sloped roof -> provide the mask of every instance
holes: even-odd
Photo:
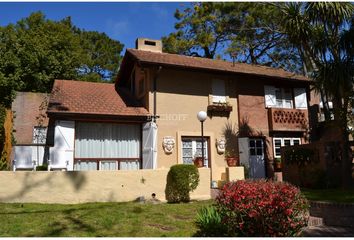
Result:
[[[238,73],[256,75],[268,77],[273,77],[297,80],[306,81],[310,81],[307,77],[293,73],[280,69],[258,65],[242,63],[234,63],[226,61],[196,57],[180,55],[176,54],[162,53],[133,49],[127,49],[126,55],[129,55],[142,64],[159,64],[161,65],[178,67],[194,69],[218,71],[232,73]]]
[[[143,107],[130,96],[129,92],[123,89],[115,90],[114,84],[89,82],[69,80],[55,80],[47,111],[49,113],[64,113],[79,114],[102,115],[129,116],[145,116],[149,114],[147,110]]]

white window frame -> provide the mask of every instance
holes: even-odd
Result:
[[[192,148],[191,146],[192,152],[192,161],[193,161],[196,155],[197,147],[197,140],[201,140],[200,138],[194,137],[182,136],[181,141],[181,151],[182,163],[185,164],[183,160],[183,149],[184,151],[183,142],[185,140],[191,140],[192,144]],[[204,139],[205,143],[204,146],[205,156],[204,154],[205,159],[204,163],[204,167],[208,167],[210,158],[209,153],[209,149],[208,138],[205,137]]]
[[[268,108],[274,108],[295,109],[293,108],[300,109],[307,109],[307,104],[306,89],[304,88],[292,88],[278,87],[267,85],[264,86],[265,107]],[[288,90],[288,93],[292,95],[286,97],[286,90]],[[298,94],[301,93],[303,94]]]
[[[280,108],[293,109],[294,105],[293,94],[293,90],[290,88],[275,88],[275,94],[276,104],[276,108]],[[290,100],[286,99],[285,96],[286,95],[285,90],[290,90],[291,97]],[[277,98],[276,91],[280,91],[281,98]],[[290,107],[286,105],[290,104]]]
[[[40,145],[40,144],[44,144],[46,143],[47,127],[39,126],[34,126],[33,129],[33,139],[32,143]]]
[[[276,154],[276,149],[275,142],[276,140],[280,140],[281,141],[281,145],[280,148],[285,146],[284,142],[286,141],[284,140],[290,140],[290,146],[294,146],[294,140],[298,140],[299,141],[299,145],[303,144],[301,142],[301,138],[296,138],[282,137],[284,138],[278,137],[274,137],[273,140],[273,149],[274,157],[276,158],[281,157],[281,155]]]
[[[119,165],[118,161],[114,160],[100,160],[99,163],[99,171],[114,171],[118,170],[118,163]],[[116,166],[114,170],[103,170],[102,167],[102,162],[107,163],[115,163],[115,167]]]

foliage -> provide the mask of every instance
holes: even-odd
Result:
[[[0,169],[1,171],[5,170],[9,170],[9,167],[7,161],[7,153],[4,151],[2,151],[2,153],[0,157]]]
[[[301,66],[299,55],[294,47],[290,45],[286,35],[279,31],[279,26],[281,17],[280,12],[277,8],[270,4],[256,3],[229,3],[203,2],[201,3],[195,3],[181,11],[176,9],[175,16],[178,22],[175,25],[176,32],[170,34],[170,35],[163,38],[164,51],[174,53],[210,58],[231,57],[240,62],[257,64],[261,64],[269,66],[286,68],[291,71],[298,71]]]
[[[297,188],[287,183],[281,182],[274,182],[262,180],[247,180],[245,181],[230,182],[224,186],[216,200],[215,206],[221,217],[223,222],[227,227],[227,232],[228,236],[236,237],[247,236],[264,236],[262,237],[277,236],[281,237],[290,236],[297,236],[303,227],[307,226],[308,206],[308,202]]]
[[[325,171],[319,167],[312,166],[308,166],[304,169],[299,169],[299,175],[300,187],[310,188],[317,189],[323,189],[327,187],[327,185],[335,185],[335,182],[331,181],[331,179],[328,179]]]
[[[7,203],[0,203],[0,237],[27,237],[31,236],[42,237],[140,237],[191,237],[197,230],[194,223],[197,212],[200,208],[210,205],[212,201],[199,201],[186,204],[144,204],[131,202],[121,203],[114,202],[110,203],[59,204]]]
[[[118,63],[120,59],[119,55],[122,49],[123,45],[116,41],[109,38],[103,33],[87,31],[76,28],[72,23],[70,17],[57,21],[48,20],[41,12],[36,12],[14,24],[10,24],[0,28],[0,103],[8,107],[10,106],[16,91],[50,92],[55,79],[79,79],[99,81],[108,80],[114,76]],[[91,77],[95,74],[99,74],[94,77]]]
[[[105,33],[101,33],[93,31],[86,31],[79,29],[75,29],[76,34],[78,34],[80,38],[80,44],[83,49],[88,57],[87,61],[82,64],[80,68],[80,79],[90,81],[114,80],[118,72],[118,67],[122,58],[120,54],[123,49],[124,45],[119,42],[108,37]]]
[[[274,162],[277,163],[281,163],[282,162],[281,158],[277,157],[278,158],[274,158]]]
[[[324,201],[328,202],[345,203],[354,203],[354,189],[350,189],[344,190],[339,188],[325,189],[315,189],[301,188],[301,191],[309,201]]]
[[[167,178],[166,188],[165,192],[167,201],[173,203],[185,202],[189,202],[190,198],[189,193],[197,188],[199,181],[199,174],[198,170],[195,165],[190,165],[178,164],[171,167],[168,173]]]
[[[5,136],[5,130],[4,126],[6,115],[6,108],[0,104],[0,155],[0,170],[2,170],[7,169],[6,152],[2,151],[4,150]]]
[[[226,233],[227,232],[226,227],[222,222],[221,216],[220,215],[214,206],[207,206],[209,207],[204,207],[199,210],[197,214],[196,225],[198,229],[196,236],[201,237],[224,237]]]
[[[324,109],[325,121],[331,121],[331,112],[329,108],[329,101],[333,102],[334,119],[341,130],[342,141],[344,150],[342,161],[341,179],[342,187],[350,187],[352,179],[351,176],[351,165],[352,160],[349,154],[348,118],[352,113],[348,110],[353,106],[354,72],[354,53],[353,49],[354,41],[354,5],[350,2],[293,2],[280,5],[280,8],[283,13],[283,31],[288,35],[290,40],[298,49],[304,62],[304,66],[308,75],[313,77],[313,85],[315,90],[320,94]]]
[[[299,167],[303,167],[312,163],[318,162],[318,158],[315,157],[315,152],[313,149],[301,147],[297,147],[297,148],[290,149],[285,151],[284,153],[285,161],[286,163],[291,165],[294,164],[298,165]]]
[[[42,164],[44,165],[36,166],[36,171],[47,171],[48,169],[48,165],[46,164]]]

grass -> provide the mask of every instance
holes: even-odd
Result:
[[[54,204],[12,204],[0,203],[0,237],[63,237],[67,236],[78,237],[97,237],[101,236],[108,237],[190,237],[197,231],[194,223],[197,211],[203,206],[211,205],[212,201],[205,201],[177,204],[145,204],[129,202],[130,203],[91,203],[70,205]]]
[[[354,189],[347,190],[335,189],[301,189],[301,191],[305,196],[308,200],[317,201],[335,202],[342,203],[354,203]]]

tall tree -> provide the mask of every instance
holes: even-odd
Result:
[[[121,53],[123,49],[124,45],[119,42],[112,39],[108,37],[105,33],[101,33],[94,31],[86,31],[79,29],[75,29],[75,33],[79,35],[80,39],[80,44],[84,51],[87,56],[87,60],[81,64],[80,71],[79,70],[80,79],[84,80],[93,81],[103,81],[101,80],[109,81],[114,79],[118,72],[120,62],[122,58]]]
[[[120,59],[120,55],[123,45],[119,42],[109,38],[106,34],[102,33],[87,31],[79,29],[72,24],[70,17],[57,21],[48,20],[41,12],[36,12],[14,24],[0,28],[0,103],[9,107],[16,91],[50,92],[54,79],[73,79],[95,81],[107,81],[114,77]]]
[[[230,58],[229,56],[240,62],[265,65],[284,68],[291,71],[300,71],[302,64],[297,49],[290,45],[286,35],[279,31],[279,26],[281,17],[279,9],[272,5],[260,3],[204,3],[194,3],[192,7],[188,7],[182,11],[177,10],[175,16],[178,21],[175,26],[176,32],[172,33],[168,36],[163,38],[164,50],[168,52],[202,57],[213,58],[221,56],[225,58]]]
[[[306,63],[309,74],[313,76],[315,89],[321,94],[322,101],[325,107],[326,120],[330,120],[328,108],[328,100],[332,101],[334,110],[334,119],[341,130],[343,146],[342,175],[342,186],[348,186],[351,180],[351,160],[349,156],[348,131],[348,117],[350,104],[354,95],[353,91],[354,83],[353,45],[353,13],[354,9],[352,3],[326,2],[312,2],[308,3],[290,3],[279,6],[283,13],[283,28],[290,40],[299,50]]]

